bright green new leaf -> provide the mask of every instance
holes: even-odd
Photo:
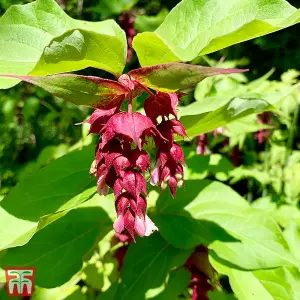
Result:
[[[210,256],[210,261],[217,272],[228,276],[232,290],[236,295],[239,300],[255,300],[259,299],[268,300],[286,300],[297,299],[299,298],[300,274],[296,268],[292,267],[283,267],[274,269],[253,271],[253,272],[234,269],[224,265]]]
[[[187,0],[183,0],[171,11],[159,28],[152,33],[146,32],[139,34],[134,38],[133,45],[142,66],[146,66],[169,62],[182,61],[190,61],[199,55],[211,53],[237,43],[255,38],[287,27],[300,22],[300,11],[293,7],[286,0],[269,0],[265,1],[257,0]]]
[[[10,7],[0,20],[0,74],[34,75],[45,75],[77,70],[89,67],[93,67],[103,69],[117,76],[121,74],[125,65],[127,44],[124,31],[112,20],[100,22],[90,22],[73,19],[66,15],[59,5],[53,0],[40,0],[26,5],[15,5]],[[0,79],[0,88],[9,88],[20,82],[15,79]]]
[[[30,239],[37,229],[41,217],[57,212],[69,209],[74,207],[90,198],[95,192],[94,188],[88,189],[89,186],[95,186],[95,181],[89,175],[89,169],[94,151],[91,146],[79,151],[75,151],[56,160],[22,180],[17,185],[0,203],[0,250],[25,244]]]
[[[274,127],[268,124],[260,123],[257,120],[257,116],[254,114],[248,116],[232,122],[225,126],[226,132],[226,136],[233,137],[239,136],[248,133],[252,132],[256,132],[262,129],[271,129]]]
[[[0,266],[33,266],[37,268],[35,283],[39,286],[47,288],[53,288],[62,285],[71,279],[71,277],[81,269],[83,256],[90,250],[98,238],[103,237],[111,230],[111,220],[103,209],[99,207],[85,207],[71,210],[68,214],[39,231],[33,237],[26,245],[9,249],[1,259]]]

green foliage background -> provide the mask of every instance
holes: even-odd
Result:
[[[232,116],[226,115],[229,107],[236,108],[237,113],[254,97],[260,100],[253,107],[276,103],[273,108],[272,123],[263,125],[258,123],[255,115],[239,119],[225,127],[226,133],[215,136],[211,133],[207,134],[210,155],[196,155],[197,140],[183,142],[187,165],[185,189],[181,189],[175,201],[166,193],[150,192],[149,210],[161,232],[130,246],[122,271],[118,272],[115,251],[120,245],[112,242],[111,221],[114,217],[113,199],[100,199],[95,193],[95,182],[86,177],[93,154],[93,145],[97,137],[87,136],[87,127],[73,125],[82,121],[91,113],[91,109],[79,107],[52,96],[43,90],[23,82],[10,90],[0,90],[0,200],[11,191],[0,206],[11,215],[2,215],[11,244],[0,241],[0,250],[12,246],[0,264],[24,264],[24,257],[42,270],[51,269],[53,261],[58,261],[57,268],[63,271],[59,274],[42,272],[37,278],[39,287],[33,299],[140,299],[176,299],[179,294],[187,300],[190,294],[183,292],[189,281],[189,274],[182,267],[194,247],[201,243],[210,249],[210,263],[221,276],[212,284],[218,291],[210,293],[210,299],[235,299],[231,290],[242,299],[248,300],[252,292],[254,299],[300,299],[299,231],[300,167],[299,92],[294,94],[293,85],[298,82],[300,66],[299,24],[275,33],[236,45],[195,60],[195,63],[223,67],[246,67],[251,70],[247,73],[206,79],[198,85],[194,94],[184,98],[179,114],[191,138],[197,133],[210,131],[205,121],[215,120],[222,127]],[[135,27],[137,31],[153,31],[164,19],[166,15],[179,1],[111,0],[59,0],[60,4],[71,17],[91,21],[98,21],[113,18],[118,22],[123,11],[132,10],[136,16]],[[0,0],[0,17],[12,4],[25,4],[33,1]],[[254,134],[263,129],[270,130],[270,135],[265,143],[259,145]],[[111,77],[107,72],[89,68],[75,73]],[[124,72],[140,67],[135,53]],[[300,0],[290,1],[293,6],[300,8]],[[20,228],[19,236],[15,238],[13,232],[16,227]],[[44,178],[55,178],[54,182],[45,184]],[[73,226],[72,236],[64,234]],[[51,201],[42,202],[45,193]],[[71,152],[87,144],[84,150]],[[64,186],[68,186],[68,195],[64,195]],[[53,245],[61,248],[52,253]],[[48,284],[48,276],[55,279]],[[198,124],[200,110],[202,123]],[[275,71],[263,76],[274,67]],[[198,114],[192,118],[196,107]],[[218,107],[218,114],[211,111]],[[84,266],[79,265],[83,256]],[[0,288],[0,300],[4,294]],[[64,161],[58,159],[66,154]],[[123,282],[117,284],[119,276]],[[222,183],[231,186],[236,192]]]

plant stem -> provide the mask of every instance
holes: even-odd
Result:
[[[264,155],[264,172],[266,172],[266,174],[269,170],[269,152],[270,150],[269,143],[267,140],[265,144]],[[262,197],[264,197],[268,195],[268,190],[266,186],[267,185],[264,185],[262,193]]]
[[[253,178],[249,178],[248,181],[248,190],[247,199],[248,203],[251,203],[253,200],[253,193],[252,193],[254,182]]]
[[[297,129],[297,124],[299,116],[299,105],[297,104],[294,111],[292,123],[289,129],[289,133],[286,150],[285,154],[285,158],[284,163],[282,166],[282,173],[281,182],[280,195],[280,199],[283,200],[284,194],[284,188],[285,184],[284,177],[284,171],[287,167],[289,162],[289,158],[293,151],[294,140],[295,138],[295,133]]]
[[[133,99],[132,98],[132,93],[129,94],[128,105],[128,113],[131,114],[132,114],[133,109],[132,104]],[[134,106],[136,106],[135,103]]]
[[[132,104],[131,102],[132,106],[132,112],[135,112],[136,110],[136,108],[137,104],[136,99],[132,99]]]
[[[149,88],[139,83],[138,84],[139,86],[150,95],[153,96],[155,95],[149,90]]]
[[[253,200],[253,191],[254,183],[254,179],[250,177],[248,180],[248,187],[247,200],[250,204]],[[255,148],[254,139],[250,137],[248,146],[249,148],[249,152],[251,155],[255,153]]]
[[[83,8],[83,4],[84,0],[78,0],[77,7],[77,11],[79,18],[81,16]]]

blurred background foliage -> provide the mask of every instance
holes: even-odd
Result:
[[[10,90],[0,91],[0,196],[6,194],[17,182],[21,176],[44,165],[53,159],[67,152],[69,147],[77,143],[83,136],[82,127],[73,125],[84,120],[91,111],[86,108],[80,108],[53,97],[41,89],[23,83]],[[204,60],[200,60],[201,64],[213,64],[223,58],[232,65],[239,67],[245,66],[250,69],[245,78],[235,78],[210,81],[205,81],[198,89],[197,99],[215,94],[221,95],[224,91],[235,89],[237,85],[242,85],[267,73],[271,68],[275,68],[275,72],[271,75],[270,80],[280,80],[283,73],[291,69],[300,69],[300,41],[298,37],[299,24],[287,29],[250,41],[239,44],[215,53]],[[129,39],[138,32],[155,30],[164,19],[167,14],[179,1],[175,0],[68,0],[57,0],[67,13],[74,18],[96,21],[111,18],[115,19],[126,32]],[[265,150],[264,145],[260,145],[253,139],[254,133],[247,133],[243,138],[243,144],[239,136],[239,148],[241,159],[239,163],[243,168],[235,173],[231,183],[235,184],[241,180],[242,184],[237,184],[242,193],[247,194],[249,185],[254,189],[262,176],[255,176],[244,169],[259,164],[264,164],[259,153]],[[277,119],[277,128],[272,134],[272,139],[278,147],[275,151],[277,156],[286,157],[280,153],[280,147],[285,147],[289,136],[289,125],[285,122],[293,122],[298,123],[298,119],[293,121],[292,118],[294,106],[290,108],[290,118]],[[230,144],[223,149],[217,139],[213,138],[208,134],[210,152],[221,152],[230,159],[231,151],[236,145],[233,137],[230,138]],[[12,4],[23,4],[33,2],[29,0],[0,0],[0,17]],[[134,53],[133,52],[125,71],[138,67],[138,62]],[[109,74],[93,69],[86,69],[80,73],[93,75],[108,76]],[[298,151],[300,142],[298,131],[293,140],[292,150]],[[300,8],[300,0],[290,0],[291,5]],[[196,100],[192,96],[182,102],[187,104]],[[291,79],[285,80],[296,80],[298,74],[290,74]],[[224,141],[227,137],[222,136],[220,141]]]
[[[288,96],[271,111],[257,116],[253,115],[231,123],[223,128],[204,134],[193,140],[184,143],[186,162],[185,174],[188,179],[211,179],[223,182],[231,186],[257,208],[271,213],[282,228],[287,228],[290,222],[299,217],[300,187],[300,143],[299,120],[300,90],[294,90],[293,85],[299,81],[300,55],[299,24],[278,32],[239,44],[198,59],[194,63],[223,67],[246,67],[250,69],[248,73],[208,78],[198,84],[195,93],[182,99],[182,107],[190,104],[203,107],[203,111],[227,99],[247,95],[262,99],[280,99],[281,95]],[[97,136],[87,137],[87,127],[74,125],[83,121],[91,113],[91,109],[76,106],[54,97],[41,89],[25,83],[20,83],[12,89],[0,91],[0,200],[22,178],[84,143],[89,144]],[[138,32],[155,30],[165,18],[167,14],[179,1],[166,0],[56,0],[72,18],[96,21],[112,18],[125,30],[129,41]],[[106,278],[115,281],[117,260],[114,250],[118,249],[117,254],[124,258],[126,247],[114,248],[115,244],[111,243],[111,235],[100,244],[104,252],[92,257],[84,267],[82,277],[76,279],[84,287],[88,286],[91,298],[109,285]],[[0,0],[0,16],[12,5],[33,2],[30,0]],[[129,61],[124,72],[139,67],[135,54],[129,49]],[[102,71],[89,68],[79,73],[110,77],[111,75]],[[40,289],[35,299],[47,299],[46,290]],[[220,280],[224,290],[231,292],[227,279],[222,283],[223,276]],[[288,0],[294,6],[300,9],[300,0]],[[210,299],[222,299],[216,296]]]

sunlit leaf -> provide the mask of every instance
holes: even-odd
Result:
[[[284,0],[270,0],[266,1],[256,0],[243,0],[239,1],[233,0],[214,0],[210,1],[204,0],[183,0],[172,10],[159,28],[153,32],[145,32],[137,35],[133,41],[133,45],[142,66],[146,66],[169,62],[182,61],[184,62],[192,60],[199,55],[211,53],[237,43],[255,38],[287,27],[300,22],[300,12]]]
[[[126,60],[126,40],[124,31],[112,20],[100,22],[90,22],[73,19],[66,15],[59,5],[53,0],[41,0],[25,5],[14,5],[10,7],[0,20],[0,74],[37,75],[45,75],[77,70],[89,67],[93,67],[103,69],[118,76],[122,73]],[[20,81],[16,79],[1,78],[0,83],[0,88],[8,88],[13,86]]]

